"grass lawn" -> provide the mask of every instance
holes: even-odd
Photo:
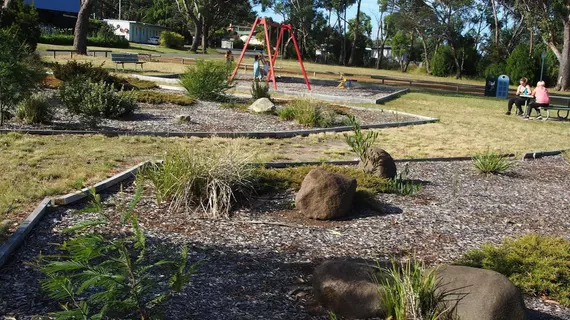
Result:
[[[29,213],[34,205],[45,196],[62,194],[103,179],[121,170],[147,159],[161,159],[164,153],[173,148],[206,147],[212,143],[212,139],[184,138],[77,136],[32,136],[16,134],[0,135],[0,222],[3,214],[7,219]],[[514,116],[505,116],[506,100],[500,100],[469,96],[422,93],[410,93],[383,106],[373,105],[369,107],[391,109],[441,118],[441,122],[433,124],[380,130],[380,136],[376,144],[389,152],[396,158],[470,156],[490,150],[502,153],[509,153],[570,148],[570,123],[553,121],[524,121]],[[280,140],[264,139],[244,140],[244,151],[257,150],[260,155],[260,161],[286,161],[344,159],[353,159],[357,156],[351,152],[344,141],[342,134],[321,134]]]

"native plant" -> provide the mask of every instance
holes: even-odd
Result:
[[[318,127],[325,128],[333,126],[335,123],[335,117],[336,113],[325,105],[323,105],[313,101],[304,99],[300,99],[289,102],[285,107],[278,110],[278,115],[281,119],[290,121],[294,120],[300,124],[309,127]]]
[[[360,124],[356,118],[352,115],[348,115],[348,121],[350,125],[353,129],[354,134],[352,135],[344,134],[345,140],[351,148],[358,156],[362,162],[366,161],[368,157],[369,151],[372,147],[377,139],[380,133],[370,130],[365,133],[362,132]]]
[[[266,83],[263,82],[256,79],[252,83],[251,94],[253,99],[268,98],[270,98],[269,87]]]
[[[181,77],[180,81],[183,87],[186,89],[189,96],[198,99],[210,101],[222,100],[224,91],[232,87],[227,83],[231,72],[232,65],[221,62],[197,60],[196,65],[188,68],[186,72]]]
[[[478,171],[484,174],[501,174],[506,172],[514,166],[514,162],[510,161],[505,157],[501,155],[488,151],[485,153],[476,155],[473,157],[473,161],[474,165]]]
[[[32,123],[36,124],[43,123],[47,123],[52,120],[54,112],[54,105],[52,100],[53,98],[51,94],[44,92],[39,92],[31,95],[18,104],[16,111],[16,117],[28,123]]]
[[[38,86],[41,80],[45,77],[45,73],[41,64],[38,56],[30,52],[30,48],[25,44],[21,43],[19,39],[9,31],[11,29],[0,29],[0,122],[0,126],[4,125],[4,120],[9,116],[9,112],[21,101],[30,95]]]
[[[382,268],[378,266],[381,272],[381,276],[372,275],[373,280],[378,284],[378,292],[386,312],[386,319],[403,320],[436,320],[453,319],[453,308],[447,307],[446,303],[454,293],[444,290],[438,282],[436,273],[437,269],[427,269],[422,261],[411,259],[399,266],[395,261],[390,268]]]
[[[143,320],[159,316],[159,307],[167,298],[181,291],[190,280],[191,275],[196,271],[197,263],[189,263],[187,248],[183,248],[176,258],[168,260],[159,260],[146,241],[146,237],[139,223],[135,208],[141,198],[142,188],[137,188],[134,198],[129,202],[121,201],[116,207],[120,211],[117,217],[105,212],[101,199],[93,190],[91,194],[93,198],[89,206],[80,212],[94,214],[95,218],[86,220],[64,231],[73,234],[71,238],[58,245],[60,254],[46,256],[40,255],[37,263],[38,269],[46,276],[40,286],[49,297],[58,301],[63,311],[54,314],[56,319],[116,319],[137,318]],[[112,235],[98,231],[98,225],[119,231]],[[111,223],[120,225],[110,226]]]
[[[406,164],[403,169],[398,172],[397,176],[393,179],[388,179],[387,182],[389,193],[393,193],[401,195],[413,195],[421,191],[422,184],[419,182],[408,180],[409,168],[407,164]]]
[[[139,179],[150,182],[154,188],[158,203],[169,201],[172,210],[183,210],[190,213],[200,213],[209,218],[228,218],[232,207],[240,197],[246,197],[254,191],[255,167],[251,165],[256,156],[255,152],[245,149],[245,145],[239,140],[233,140],[227,143],[215,142],[207,149],[200,149],[180,150],[167,154],[163,162],[155,165],[145,170]]]

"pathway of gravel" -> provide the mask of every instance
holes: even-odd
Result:
[[[171,250],[184,244],[192,246],[192,259],[206,258],[190,286],[168,303],[167,319],[326,319],[322,311],[311,302],[310,276],[315,265],[326,259],[339,257],[372,259],[406,255],[414,251],[428,263],[445,263],[454,261],[466,251],[487,242],[499,243],[505,237],[534,232],[570,238],[570,165],[562,156],[522,162],[510,174],[502,176],[483,176],[476,173],[470,161],[410,163],[410,178],[426,183],[417,196],[378,195],[384,204],[384,213],[364,212],[350,220],[326,222],[306,221],[290,208],[294,197],[291,192],[261,199],[251,202],[251,209],[240,209],[231,220],[217,221],[190,218],[184,214],[170,213],[165,206],[157,206],[149,196],[144,197],[138,208],[142,223],[152,244]],[[37,289],[38,274],[25,264],[40,252],[53,252],[50,243],[61,241],[63,229],[86,217],[70,214],[81,206],[60,208],[48,214],[27,242],[0,272],[0,313],[25,319],[35,314],[44,314],[57,306],[46,302]],[[535,298],[527,297],[527,306],[532,309],[530,319],[570,319],[570,310],[553,304],[546,304]],[[108,200],[106,210],[113,211],[113,201]]]
[[[194,106],[182,106],[171,104],[162,104],[156,105],[143,103],[139,103],[138,108],[133,115],[120,120],[103,120],[100,125],[99,130],[116,131],[189,132],[257,132],[302,130],[308,128],[295,122],[281,120],[277,115],[257,114],[251,112],[221,108],[219,103],[198,101]],[[44,129],[91,130],[77,117],[70,116],[62,109],[58,109],[52,124],[48,125],[26,125],[14,119],[8,122],[4,127],[11,129]],[[347,112],[351,113],[364,124],[375,124],[419,120],[414,117],[380,109],[369,109],[365,110],[347,109]],[[177,119],[179,115],[191,116],[190,122],[181,122]]]

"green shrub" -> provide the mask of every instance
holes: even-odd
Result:
[[[145,103],[154,104],[158,104],[169,103],[184,106],[189,106],[194,104],[195,100],[187,96],[157,91],[148,91],[136,91],[132,93],[133,98],[138,102]]]
[[[30,53],[30,48],[24,44],[9,30],[0,29],[0,122],[1,127],[4,122],[4,117],[21,101],[30,95],[39,85],[41,81],[46,75],[42,65],[38,56],[34,54]]]
[[[112,48],[129,48],[129,43],[127,39],[123,36],[115,35],[115,37],[106,38],[96,37],[87,37],[87,45],[92,46]],[[73,41],[74,39],[73,35],[57,34],[52,34],[48,35],[42,35],[39,39],[40,43],[55,45],[64,45],[69,46],[73,45]]]
[[[169,31],[162,31],[160,35],[160,46],[173,49],[184,49],[184,47],[185,41],[183,36],[177,33]]]
[[[139,223],[135,208],[139,201],[142,193],[139,187],[131,203],[119,202],[117,206],[117,212],[112,219],[109,213],[103,212],[103,207],[99,195],[93,194],[94,199],[83,212],[97,215],[95,219],[84,221],[64,231],[68,233],[77,232],[69,239],[58,245],[61,254],[46,256],[39,255],[37,266],[46,277],[41,281],[41,287],[48,296],[57,301],[63,310],[54,314],[56,319],[149,319],[162,318],[157,308],[171,296],[180,292],[190,281],[190,276],[196,272],[197,263],[190,264],[186,246],[172,259],[172,253],[167,254],[155,249],[151,251],[155,245],[147,244],[145,234]],[[124,230],[112,236],[99,231],[94,227],[102,225],[110,225],[112,220],[117,221],[111,230]],[[160,260],[156,257],[167,256],[169,260]]]
[[[506,67],[505,63],[500,62],[502,63],[494,63],[489,65],[485,70],[485,77],[489,76],[490,75],[496,77],[507,73],[506,71]]]
[[[130,85],[139,90],[144,90],[157,89],[158,85],[154,82],[140,79],[132,77],[129,77],[125,79]]]
[[[193,213],[202,212],[202,214],[210,218],[225,218],[229,217],[231,209],[239,197],[245,196],[254,191],[253,186],[255,168],[250,164],[256,155],[253,151],[244,152],[245,145],[239,140],[233,140],[227,143],[217,143],[207,149],[174,152],[167,154],[163,163],[154,166],[146,170],[139,178],[145,181],[150,181],[154,189],[158,203],[169,201],[171,210],[182,210]]]
[[[16,116],[20,119],[28,123],[48,123],[53,118],[54,110],[54,106],[52,100],[52,95],[47,93],[42,92],[38,92],[30,96],[22,101],[18,106],[16,112]]]
[[[452,75],[455,73],[455,66],[453,58],[450,47],[448,45],[444,45],[439,47],[435,53],[432,58],[431,65],[431,70],[433,75],[439,77],[444,77]]]
[[[330,106],[309,100],[293,100],[287,104],[287,106],[279,110],[278,114],[280,118],[289,121],[294,119],[296,121],[300,124],[309,127],[317,127],[326,128],[335,125],[335,113]]]
[[[423,185],[419,182],[412,181],[407,179],[409,172],[409,168],[407,164],[406,164],[403,169],[398,172],[396,178],[388,180],[388,186],[391,194],[392,193],[403,195],[412,195],[417,193],[421,191],[422,186]]]
[[[97,83],[92,82],[85,78],[81,77],[76,77],[70,81],[63,83],[59,89],[59,96],[67,110],[71,113],[82,117],[85,122],[94,127],[97,126],[99,121],[103,118],[116,119],[132,113],[136,107],[135,101],[131,94],[122,91],[116,92],[112,86],[103,82]]]
[[[487,153],[477,155],[473,157],[473,161],[475,166],[478,171],[484,174],[500,174],[504,173],[513,167],[514,163],[505,157],[501,155],[490,152],[485,152]]]
[[[373,279],[378,285],[378,290],[382,304],[385,308],[386,312],[385,318],[397,320],[411,319],[434,320],[454,319],[454,308],[449,308],[445,306],[445,301],[451,300],[447,297],[454,295],[454,293],[441,290],[440,284],[438,284],[436,275],[437,269],[426,269],[424,263],[411,258],[400,267],[394,261],[391,268],[380,268],[382,274],[379,278],[373,275]]]
[[[256,100],[262,98],[270,98],[269,90],[269,86],[265,83],[257,80],[253,80],[252,85],[251,92],[252,98]]]
[[[51,66],[55,78],[65,82],[74,79],[78,77],[84,77],[88,79],[93,82],[97,82],[106,81],[109,79],[110,75],[108,71],[102,68],[103,65],[95,66],[90,62],[84,62],[84,63],[73,60],[63,64],[56,63]]]
[[[526,294],[538,296],[548,296],[566,306],[570,306],[570,242],[564,238],[538,235],[534,234],[529,234],[516,239],[506,238],[498,247],[487,243],[479,249],[471,250],[460,260],[459,264],[496,271],[506,276]]]
[[[231,72],[231,65],[223,62],[207,61],[197,60],[195,66],[190,66],[185,74],[183,74],[180,80],[181,84],[187,91],[190,96],[197,99],[213,101],[221,99],[224,91],[230,88],[228,82],[228,78]]]
[[[354,135],[344,134],[345,140],[351,148],[359,157],[362,162],[364,162],[367,160],[369,151],[372,147],[379,136],[378,132],[370,130],[363,134],[359,123],[354,116],[348,116],[349,123],[353,128]]]
[[[39,17],[37,11],[33,6],[25,5],[23,1],[11,1],[9,7],[0,10],[0,29],[7,30],[9,34],[17,39],[17,42],[21,44],[25,44],[30,53],[35,51],[41,34]]]
[[[533,57],[529,57],[529,46],[525,44],[519,44],[513,51],[506,61],[506,71],[510,78],[511,84],[518,84],[520,78],[525,77],[529,79],[529,84],[535,84],[535,67],[536,63]]]

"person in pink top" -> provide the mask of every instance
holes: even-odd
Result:
[[[531,94],[535,97],[535,101],[529,104],[527,112],[524,119],[528,121],[532,109],[535,109],[537,113],[536,119],[542,119],[540,111],[540,108],[549,106],[550,100],[547,89],[544,81],[539,81],[536,87]]]

